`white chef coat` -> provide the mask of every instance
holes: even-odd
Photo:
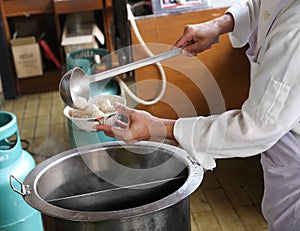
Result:
[[[257,43],[252,53],[251,64],[251,84],[248,98],[243,104],[241,109],[231,110],[218,115],[206,117],[181,118],[176,121],[173,132],[176,139],[183,148],[207,170],[216,167],[214,158],[245,157],[261,153],[271,148],[282,136],[291,131],[299,141],[300,137],[300,28],[299,24],[300,18],[300,1],[290,0],[281,10],[272,24],[271,29],[267,30],[268,25],[280,0],[251,0],[249,1],[240,1],[228,10],[235,18],[234,31],[229,35],[234,47],[241,47],[247,43],[250,35],[258,26]]]

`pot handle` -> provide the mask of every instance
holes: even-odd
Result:
[[[23,182],[22,182],[14,176],[12,175],[10,175],[10,186],[12,189],[14,191],[19,194],[23,196],[27,196],[25,195],[30,194],[29,187],[29,185],[24,185]],[[20,185],[21,187],[21,191],[20,191],[13,186],[13,180],[17,181]]]

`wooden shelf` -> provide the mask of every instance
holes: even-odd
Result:
[[[19,85],[19,91],[23,94],[28,94],[51,91],[58,90],[59,86],[60,79],[64,72],[61,70],[55,70],[46,72],[41,76],[29,77],[31,78],[18,79]]]
[[[102,10],[103,8],[103,2],[100,0],[54,0],[54,9],[56,14],[65,14],[78,12],[89,11],[98,10]]]
[[[7,17],[24,16],[28,15],[37,14],[48,13],[53,12],[53,4],[52,0],[3,0],[1,8],[3,9],[3,12],[6,18]]]
[[[63,69],[50,71],[45,71],[42,76],[23,78],[20,79],[16,77],[13,60],[10,48],[10,40],[17,29],[16,22],[20,25],[20,22],[27,22],[34,21],[38,22],[39,29],[39,33],[43,33],[44,30],[47,37],[43,38],[51,45],[51,49],[65,67],[65,54],[61,45],[61,36],[64,25],[64,19],[66,14],[89,11],[93,11],[97,12],[96,17],[96,24],[103,24],[104,30],[108,29],[107,23],[103,17],[105,17],[104,8],[105,0],[0,0],[0,9],[2,16],[3,26],[6,38],[6,41],[11,61],[11,69],[12,77],[16,85],[17,93],[18,95],[49,91],[58,89],[60,79],[66,70],[64,66]],[[41,34],[36,34],[36,38],[38,38]],[[106,30],[103,34],[107,35]]]

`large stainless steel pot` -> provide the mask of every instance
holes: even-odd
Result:
[[[12,187],[23,196],[27,203],[42,213],[45,230],[62,231],[70,230],[75,231],[103,230],[108,231],[137,231],[141,230],[182,231],[190,230],[189,196],[201,183],[203,176],[203,169],[187,155],[185,151],[174,146],[152,142],[143,142],[133,145],[128,145],[118,142],[110,142],[106,143],[82,147],[64,152],[50,158],[40,164],[32,170],[23,182],[18,182],[22,185],[20,192],[13,184],[17,182],[11,182]]]

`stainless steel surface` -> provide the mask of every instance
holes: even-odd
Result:
[[[82,69],[77,67],[65,73],[60,82],[59,87],[60,94],[62,99],[65,103],[67,105],[74,108],[74,100],[79,96],[86,98],[88,101],[89,95],[89,84],[93,82],[97,82],[102,81],[106,83],[108,79],[118,75],[124,73],[149,65],[168,59],[181,54],[183,49],[179,48],[176,48],[160,54],[140,60],[127,64],[117,67],[111,69],[94,75],[87,76]]]
[[[148,142],[141,142],[135,145],[128,145],[118,142],[111,142],[87,146],[61,153],[41,163],[26,177],[23,184],[28,185],[31,193],[24,196],[27,203],[43,213],[45,230],[75,230],[104,230],[111,231],[116,230],[120,231],[139,230],[190,230],[190,218],[188,197],[201,183],[203,176],[203,170],[198,164],[192,163],[188,156],[183,150],[170,145]],[[57,200],[57,199],[70,197],[66,200]],[[88,195],[78,197],[75,195]]]
[[[87,76],[84,71],[80,68],[77,67],[70,70],[64,74],[60,81],[59,88],[60,95],[65,104],[73,108],[75,108],[74,102],[77,97],[81,96],[87,99],[89,98],[89,84],[90,82]]]
[[[111,69],[91,76],[91,82],[99,81],[104,79],[113,77],[120,74],[143,67],[149,65],[177,56],[181,54],[182,53],[182,49],[180,48],[176,48],[157,55],[140,60]]]
[[[181,177],[167,178],[169,179],[158,180],[150,182],[143,183],[131,185],[127,185],[119,188],[108,189],[92,192],[76,195],[65,197],[57,198],[46,201],[49,203],[56,203],[62,201],[70,200],[75,199],[83,199],[87,200],[87,196],[88,197],[92,197],[96,195],[98,196],[99,194],[104,193],[118,193],[121,197],[123,194],[123,190],[129,189],[132,188],[137,188],[135,189],[142,187],[153,187],[159,184],[166,183],[170,181],[173,181],[182,179],[186,176],[179,176]],[[22,193],[14,189],[12,189],[16,192],[23,196],[24,196],[29,193]],[[86,198],[82,198],[82,197],[86,197]],[[24,186],[23,183],[22,186]]]
[[[56,217],[43,216],[43,220],[45,229],[44,231],[112,231],[191,231],[191,227],[189,209],[189,197],[168,208],[159,210],[152,213],[139,216],[124,218],[100,221],[89,221],[87,217],[86,222],[75,222],[71,220],[62,220]]]

